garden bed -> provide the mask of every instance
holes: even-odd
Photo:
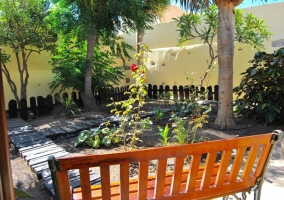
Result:
[[[262,124],[252,120],[244,119],[239,116],[235,116],[237,124],[232,130],[224,129],[222,130],[214,126],[214,122],[217,112],[216,104],[212,104],[212,110],[209,115],[208,124],[204,125],[204,128],[197,133],[200,135],[205,135],[212,140],[226,138],[236,137],[244,135],[251,135],[271,132],[274,130],[284,128],[281,126],[264,126]],[[12,148],[11,150],[11,159],[13,175],[14,185],[28,192],[33,195],[35,199],[47,200],[51,198],[42,187],[41,182],[37,180],[35,175],[30,170],[24,162]],[[55,119],[51,116],[41,117],[34,120],[30,120],[29,123],[38,130],[55,127],[65,126],[89,119],[98,118],[105,118],[112,115],[105,106],[102,106],[93,111],[83,112],[81,117],[75,118],[63,118]],[[74,149],[74,143],[77,137],[72,137],[70,138],[62,138],[55,140],[56,144],[63,148],[68,152],[74,155],[93,154],[101,154],[119,151],[125,151],[122,145],[109,148],[105,148],[93,149],[89,147],[80,146]],[[156,146],[162,146],[162,143],[158,140],[162,137],[157,134],[158,130],[157,126],[165,127],[165,125],[169,123],[168,118],[169,120],[171,113],[166,111],[164,118],[159,122],[155,122],[155,118],[154,114],[150,117],[153,121],[152,130],[145,130],[140,136],[141,142],[137,143],[137,148],[148,148]],[[143,108],[146,112],[153,112],[158,107],[169,110],[173,109],[173,104],[166,105],[161,101],[148,101]],[[135,176],[137,166],[133,163],[132,172]],[[117,180],[117,174],[113,173],[111,179],[113,180]],[[169,140],[174,143],[174,139]],[[171,133],[168,137],[172,137]]]

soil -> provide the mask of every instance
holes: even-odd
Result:
[[[253,120],[245,119],[240,116],[234,116],[237,124],[233,129],[221,129],[213,125],[216,118],[217,110],[215,103],[212,104],[212,110],[209,115],[208,124],[204,125],[203,130],[198,131],[198,137],[205,136],[211,140],[238,137],[249,135],[268,133],[278,129],[283,130],[283,125],[271,126],[264,126],[263,124]],[[43,187],[41,181],[37,180],[36,176],[30,169],[25,162],[17,153],[11,144],[11,160],[13,181],[15,186],[31,194],[35,199],[48,200],[52,199]],[[157,134],[158,130],[157,126],[164,127],[169,121],[171,111],[174,107],[173,103],[167,105],[162,101],[148,101],[142,109],[147,112],[153,112],[158,106],[163,110],[169,110],[165,114],[161,122],[157,123],[154,116],[150,117],[153,122],[152,129],[144,131],[139,137],[142,141],[137,143],[137,148],[147,148],[159,146],[163,146],[159,140],[161,137]],[[110,109],[103,106],[101,106],[92,111],[82,111],[81,116],[70,118],[64,118],[54,119],[53,115],[37,118],[28,122],[38,130],[47,128],[64,126],[73,124],[84,120],[98,118],[105,118],[111,116]],[[73,155],[96,154],[101,154],[121,151],[125,151],[122,145],[109,148],[92,149],[92,148],[81,146],[74,148],[73,145],[76,137],[72,137],[70,138],[61,138],[54,141],[60,146]],[[134,177],[137,173],[137,167],[134,162],[130,174]],[[116,181],[118,176],[115,169],[112,172],[111,181]],[[171,138],[170,142],[174,143],[176,141]],[[150,169],[153,173],[156,169]]]

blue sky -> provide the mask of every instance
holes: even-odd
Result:
[[[239,8],[244,8],[249,7],[262,5],[263,3],[262,4],[261,0],[254,0],[252,4],[252,0],[244,0],[243,3],[236,7]],[[280,2],[284,2],[284,0],[276,0],[278,1],[274,0],[267,0],[267,2],[269,2],[264,4],[275,3]],[[179,4],[171,3],[174,5],[178,5]]]

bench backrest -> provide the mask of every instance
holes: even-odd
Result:
[[[275,144],[281,131],[275,131],[274,133],[213,141],[191,144],[153,148],[99,155],[89,155],[55,159],[49,157],[49,164],[53,179],[55,192],[58,199],[72,199],[72,193],[70,186],[68,175],[68,170],[79,169],[81,182],[81,187],[83,199],[91,199],[91,194],[89,172],[89,167],[99,167],[101,178],[101,195],[104,200],[110,199],[114,195],[111,191],[110,174],[110,165],[120,165],[120,190],[118,194],[122,200],[129,198],[129,181],[130,183],[129,173],[130,163],[139,162],[139,170],[137,188],[137,197],[133,199],[147,199],[145,198],[159,199],[163,197],[170,199],[187,199],[210,198],[222,196],[249,189],[257,184],[263,176],[268,161]],[[153,179],[152,193],[149,198],[149,193],[148,171],[149,161],[157,159],[156,174]],[[170,177],[170,185],[166,175],[167,161],[170,158],[174,159],[174,166],[172,174]],[[186,157],[190,157],[190,165],[185,174],[184,161]],[[201,159],[206,154],[206,160],[200,168],[202,164]],[[216,166],[216,158],[220,156],[219,163]],[[202,175],[198,174],[203,167]]]

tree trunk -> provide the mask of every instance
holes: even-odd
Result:
[[[96,42],[96,40],[97,32],[95,31],[88,36],[87,52],[86,59],[87,59],[86,64],[85,76],[84,83],[84,89],[83,93],[81,90],[81,95],[84,108],[89,109],[93,109],[95,106],[95,100],[93,91],[92,86],[92,81],[93,63],[94,49]]]
[[[20,106],[20,100],[17,94],[17,87],[15,83],[11,78],[10,73],[5,64],[3,64],[3,68],[2,71],[4,74],[11,90],[17,103],[18,107]]]
[[[20,96],[18,96],[17,87],[17,86],[13,80],[11,78],[10,73],[8,69],[4,63],[3,68],[2,70],[5,75],[7,81],[13,94],[16,101],[17,101],[18,107],[20,110],[20,99],[24,99],[23,98],[27,99],[27,88],[29,76],[27,63],[28,59],[24,48],[22,48],[21,51],[22,60],[20,59],[19,52],[17,51],[15,52],[15,56],[16,58],[18,70],[20,78]],[[21,64],[22,62],[22,66]]]
[[[233,115],[233,69],[234,47],[234,42],[235,20],[235,9],[234,4],[230,1],[223,1],[221,0],[216,3],[218,6],[218,32],[217,36],[218,50],[218,64],[219,66],[218,73],[219,95],[218,110],[217,118],[214,124],[222,128],[227,128],[234,127],[235,123]]]
[[[28,72],[27,59],[26,53],[24,48],[22,48],[22,66],[23,64],[20,75],[21,83],[21,94],[20,96],[22,100],[24,98],[27,99],[27,89],[29,74]]]

